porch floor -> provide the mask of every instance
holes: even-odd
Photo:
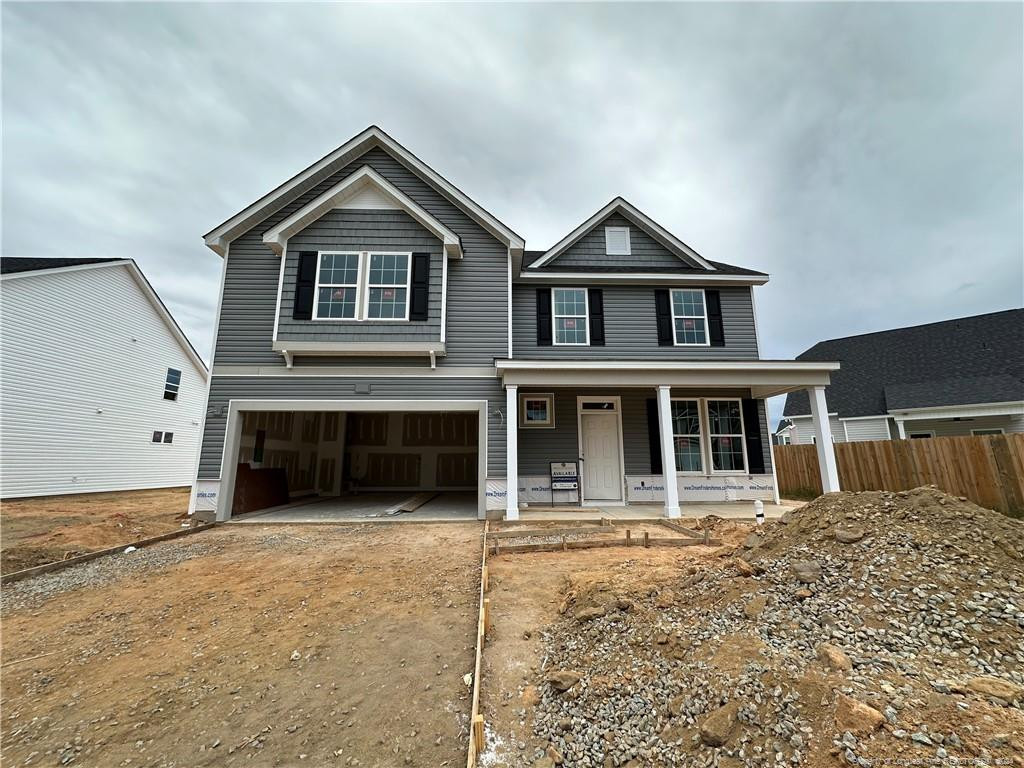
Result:
[[[414,493],[406,491],[402,492],[372,492],[336,497],[299,500],[287,505],[237,516],[232,518],[231,522],[250,524],[277,523],[311,523],[408,521],[427,522],[475,520],[477,516],[477,496],[475,492],[443,492],[414,511],[408,513],[388,514],[387,510],[409,498]]]
[[[519,517],[521,521],[581,520],[599,520],[603,518],[618,520],[636,520],[656,518],[664,518],[664,506],[659,504],[634,504],[627,506],[612,506],[602,507],[590,505],[580,511],[565,507],[554,508],[535,506],[520,509]],[[754,520],[754,506],[752,501],[705,503],[686,503],[681,505],[681,518],[698,518],[710,515],[736,520]],[[764,512],[766,519],[777,519],[787,511],[801,506],[804,502],[781,500],[781,504],[764,503]]]

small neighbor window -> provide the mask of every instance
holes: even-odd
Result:
[[[314,309],[314,317],[318,319],[354,319],[356,315],[359,279],[359,263],[360,257],[358,253],[321,253],[317,279],[316,305]]]
[[[746,467],[744,453],[744,434],[739,400],[707,400],[708,416],[708,428],[713,472],[745,472]]]
[[[552,293],[553,309],[554,345],[587,345],[589,341],[587,324],[588,314],[588,298],[586,289],[568,288],[553,288]]]
[[[181,378],[181,371],[168,367],[165,380],[165,387],[163,396],[164,400],[177,401]]]
[[[707,345],[707,321],[705,299],[703,290],[678,289],[671,292],[674,341],[675,345]]]
[[[152,443],[158,443],[169,444],[173,442],[173,432],[154,431],[152,434]]]
[[[972,436],[1000,435],[1004,434],[1004,430],[1001,428],[984,428],[980,429],[972,429],[971,432]]]
[[[519,408],[520,412],[519,427],[554,427],[553,394],[535,394],[529,393],[520,395]]]
[[[628,226],[605,226],[606,250],[606,255],[631,255],[630,238],[630,230]]]
[[[367,319],[397,319],[404,320],[408,318],[409,254],[384,254],[370,253],[369,258],[368,301]]]
[[[701,438],[699,400],[673,400],[671,404],[673,440],[675,453],[676,466],[677,472],[688,472],[703,473],[703,460],[701,446]]]

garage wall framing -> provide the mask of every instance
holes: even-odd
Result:
[[[476,412],[478,419],[478,481],[477,485],[478,515],[482,520],[485,514],[485,495],[487,472],[487,400],[455,400],[433,399],[428,400],[386,399],[363,399],[292,400],[284,399],[229,399],[223,454],[220,473],[221,485],[218,496],[216,518],[218,522],[230,519],[238,463],[243,413],[265,411],[324,412]]]

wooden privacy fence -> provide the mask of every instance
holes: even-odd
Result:
[[[966,497],[979,505],[1017,517],[1024,517],[1024,434],[995,435],[839,443],[834,444],[841,490],[847,491],[874,490],[902,490],[932,484],[953,495]],[[818,495],[822,492],[816,445],[787,445],[774,447],[779,489],[782,496]]]

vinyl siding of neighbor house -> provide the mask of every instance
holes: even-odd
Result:
[[[505,393],[496,378],[445,378],[436,376],[393,378],[366,378],[279,376],[248,377],[214,376],[210,391],[209,408],[199,470],[199,480],[218,479],[220,475],[227,407],[229,400],[320,400],[343,399],[376,400],[400,399],[431,400],[488,400],[488,436],[487,451],[488,473],[489,477],[505,477],[506,438],[504,417]],[[369,394],[355,392],[357,384],[361,388],[369,386]]]
[[[695,346],[658,346],[654,290],[662,286],[641,285],[602,285],[606,346],[537,346],[536,290],[540,285],[513,283],[513,354],[517,358],[636,359],[654,360],[679,359],[757,360],[758,356],[756,331],[751,291],[749,287],[719,287],[725,343],[725,347]],[[578,287],[587,287],[586,275],[581,275]]]
[[[333,210],[288,240],[277,339],[284,341],[332,341],[355,342],[435,341],[440,340],[443,253],[441,241],[433,235],[404,211],[378,210]],[[428,321],[375,321],[293,320],[294,301],[300,251],[396,251],[431,253],[429,280]]]
[[[115,265],[61,272],[44,272],[2,280],[3,374],[0,384],[2,445],[0,449],[0,494],[3,498],[181,486],[192,483],[206,393],[205,372],[198,369],[125,265]],[[167,368],[182,371],[177,401],[163,399]],[[153,431],[173,432],[172,444],[152,444]]]
[[[804,417],[789,417],[794,425],[794,429],[792,435],[792,444],[810,444],[814,442],[814,429],[812,420],[810,416]],[[847,442],[846,434],[843,423],[836,415],[829,418],[830,427],[833,438],[833,442]]]
[[[885,417],[876,419],[849,419],[842,422],[845,426],[845,441],[852,442],[883,440],[890,439],[890,431],[889,420]]]
[[[624,468],[627,475],[647,475],[652,473],[647,415],[647,400],[657,397],[655,390],[629,389],[621,390],[609,389],[579,391],[575,390],[532,388],[520,391],[520,395],[545,392],[553,393],[555,397],[555,428],[521,428],[518,433],[519,476],[549,475],[549,462],[576,461],[579,455],[577,396],[583,394],[588,397],[621,396],[623,455]],[[758,401],[763,458],[766,474],[771,472],[771,453],[764,401]],[[733,398],[744,396],[739,392],[701,392],[674,390],[671,396],[683,398]]]
[[[262,241],[262,234],[366,164],[460,236],[464,253],[463,259],[449,261],[447,312],[447,355],[437,360],[438,367],[491,365],[494,358],[507,355],[507,324],[508,252],[506,247],[450,201],[381,148],[374,148],[300,195],[229,245],[215,359],[215,365],[284,366],[283,356],[271,349],[281,260]],[[346,358],[320,358],[319,364],[352,365]]]
[[[675,269],[683,265],[693,267],[693,263],[683,261],[644,231],[618,213],[613,213],[603,220],[553,261],[541,268],[556,271],[560,268],[583,267],[611,267],[646,268],[653,272],[663,269]],[[608,255],[606,251],[605,226],[618,227],[628,227],[630,231],[630,255]]]
[[[993,416],[979,417],[957,421],[950,419],[904,421],[904,429],[908,437],[914,432],[933,432],[935,437],[970,436],[973,430],[986,429],[1002,429],[1006,433],[1017,433],[1024,432],[1024,416]]]

